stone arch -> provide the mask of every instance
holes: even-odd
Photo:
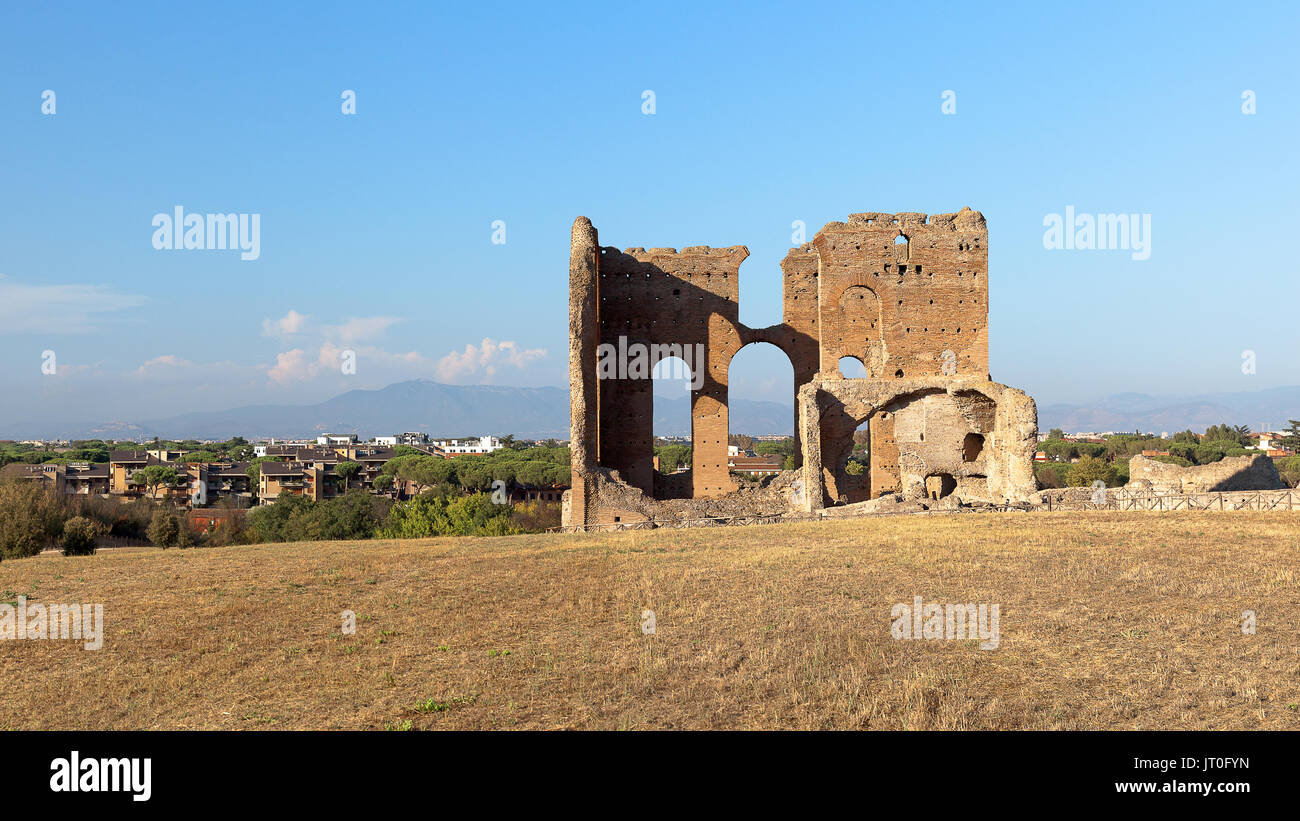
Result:
[[[797,435],[797,390],[799,386],[792,357],[778,342],[768,339],[751,338],[747,341],[743,340],[740,349],[734,352],[729,359],[727,372],[728,388],[727,428],[728,442],[732,434],[761,434],[769,431],[750,431],[736,430],[731,422],[731,411],[730,406],[733,398],[730,393],[732,385],[732,366],[746,349],[754,350],[755,346],[766,345],[780,352],[789,366],[790,395],[796,398],[792,408],[791,434],[794,440],[794,459],[796,468],[801,464],[801,453]]]
[[[653,474],[653,497],[657,499],[689,498],[692,490],[693,470],[689,468],[681,473],[665,473],[656,465],[653,444],[661,436],[691,434],[693,430],[692,408],[693,404],[693,393],[690,389],[690,383],[696,371],[680,356],[659,356],[652,369],[652,403],[651,434],[652,450],[646,456],[655,468]],[[684,401],[684,406],[670,416],[665,406],[665,400],[676,403]],[[670,427],[663,427],[664,422],[672,422]]]
[[[885,357],[883,303],[876,291],[859,280],[845,287],[833,301],[834,308],[823,312],[823,344],[829,344],[834,353],[832,363],[848,355],[862,362],[870,378],[879,378]]]
[[[893,245],[895,256],[895,260],[899,262],[907,262],[910,258],[910,237],[900,230],[898,234],[893,241]]]
[[[737,326],[738,338],[737,347],[729,352],[727,368],[729,374],[731,360],[738,354],[740,349],[756,343],[769,343],[784,353],[792,368],[793,382],[791,393],[793,422],[792,435],[794,439],[794,462],[796,468],[803,465],[802,446],[798,431],[799,421],[798,408],[799,404],[798,393],[800,387],[810,381],[817,374],[819,365],[815,340],[809,340],[805,334],[784,323],[763,328],[752,329],[742,325]]]
[[[863,361],[857,357],[849,355],[840,357],[838,364],[838,371],[841,377],[846,378],[867,378],[869,374]]]

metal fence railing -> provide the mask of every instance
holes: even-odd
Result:
[[[1272,511],[1289,511],[1300,510],[1300,491],[1287,489],[1271,491],[1228,491],[1182,494],[1167,494],[1125,491],[1107,491],[1099,502],[1090,497],[1078,499],[1050,499],[1031,506],[1033,510],[1050,511],[1091,510],[1146,511],[1208,510],[1213,511],[1251,510]]]

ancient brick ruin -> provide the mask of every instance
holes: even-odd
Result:
[[[1281,478],[1272,459],[1263,453],[1238,457],[1228,457],[1210,464],[1185,467],[1155,460],[1139,455],[1130,459],[1130,481],[1125,488],[1131,491],[1150,491],[1156,493],[1189,494],[1230,491],[1286,489],[1287,485]]]
[[[1036,490],[1032,462],[1037,430],[1035,404],[1025,393],[991,381],[988,371],[987,229],[983,215],[967,208],[953,215],[859,213],[821,228],[812,241],[790,250],[783,262],[784,322],[756,330],[739,323],[739,267],[748,254],[746,247],[626,248],[601,247],[590,219],[575,220],[571,241],[569,318],[573,487],[565,498],[565,524],[574,527],[723,515],[802,513],[883,498],[983,502],[1022,501]],[[728,470],[728,374],[731,360],[745,345],[769,341],[787,355],[793,367],[797,467],[756,488],[739,489]],[[666,477],[653,468],[653,383],[647,371],[616,373],[600,368],[601,349],[641,346],[650,352],[650,364],[696,343],[704,351],[691,401],[693,456],[691,471]],[[850,468],[854,432],[866,430],[868,459]],[[854,358],[866,368],[866,378],[845,378],[839,369],[843,358]]]

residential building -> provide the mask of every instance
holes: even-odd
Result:
[[[440,449],[450,457],[473,454],[488,454],[505,447],[497,437],[487,436],[482,436],[475,438],[435,440],[430,443]]]
[[[359,437],[355,434],[323,434],[316,437],[316,444],[330,446],[349,446],[357,443]]]
[[[260,464],[260,477],[257,495],[260,503],[265,504],[272,502],[284,491],[292,495],[304,495],[306,485],[303,474],[304,466],[298,463],[288,462],[265,462]]]
[[[317,501],[333,498],[343,493],[343,480],[333,472],[336,463],[264,462],[261,466],[258,494],[259,504],[271,504],[283,493],[305,497]]]
[[[754,476],[772,476],[781,472],[784,464],[784,457],[779,455],[763,456],[737,455],[728,457],[728,467],[730,471],[748,474]]]
[[[1287,435],[1283,433],[1271,432],[1266,431],[1259,433],[1252,433],[1248,436],[1256,443],[1248,447],[1266,451],[1280,448],[1279,441]]]
[[[268,455],[268,450],[275,447],[289,447],[294,448],[307,447],[315,444],[314,440],[288,440],[272,438],[264,442],[259,442],[254,444],[254,457],[262,457]]]
[[[109,465],[102,463],[40,464],[13,463],[0,468],[0,479],[19,479],[42,482],[59,494],[78,495],[101,495],[109,492]]]
[[[563,484],[557,484],[544,488],[516,488],[510,493],[512,503],[538,501],[560,503],[564,492],[571,486]]]
[[[0,468],[0,478],[21,479],[44,482],[59,493],[167,500],[191,510],[239,508],[272,503],[284,492],[318,501],[333,498],[353,489],[374,492],[374,481],[396,454],[395,446],[383,443],[405,440],[418,451],[441,458],[472,454],[489,454],[504,447],[500,439],[488,436],[431,443],[422,433],[378,438],[362,444],[354,434],[323,434],[326,445],[314,440],[271,440],[254,445],[255,454],[276,460],[261,462],[254,478],[249,476],[250,461],[183,462],[188,452],[158,447],[110,451],[108,463],[38,464],[16,463]],[[558,502],[565,487],[556,486],[541,488],[518,488],[511,492],[514,499]],[[150,487],[135,478],[143,470],[157,466],[174,469],[178,480],[173,484]],[[362,469],[346,482],[337,472],[337,466],[346,461],[360,464]],[[408,483],[399,483],[386,493],[400,498],[413,496],[419,489]]]
[[[145,451],[110,451],[109,470],[110,476],[109,489],[110,493],[122,495],[139,495],[140,488],[133,483],[132,478],[133,474],[151,464],[163,464],[161,460]]]

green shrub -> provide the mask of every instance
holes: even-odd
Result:
[[[480,493],[458,498],[445,497],[434,494],[424,494],[408,502],[400,503],[392,507],[377,533],[380,538],[417,538],[448,535],[479,536],[507,535],[522,532],[521,528],[511,522],[511,506],[494,504],[489,495]]]
[[[248,543],[250,539],[247,523],[248,513],[241,509],[224,508],[230,511],[230,516],[219,523],[214,530],[208,533],[204,540],[205,544],[212,546],[228,546]]]
[[[1034,469],[1035,475],[1041,488],[1045,489],[1060,488],[1066,487],[1066,475],[1070,466],[1068,463],[1052,462],[1034,462]]]
[[[1118,475],[1116,470],[1109,462],[1090,456],[1083,456],[1076,462],[1070,465],[1066,472],[1066,485],[1072,487],[1087,487],[1092,485],[1094,481],[1100,480],[1110,487],[1116,486],[1118,482]]]
[[[1283,481],[1290,487],[1294,488],[1300,485],[1300,455],[1286,457],[1275,461],[1275,465]]]
[[[342,496],[318,502],[306,497],[282,493],[274,504],[257,508],[249,514],[247,524],[249,539],[254,543],[299,541],[366,539],[372,537],[383,518],[388,501],[361,490],[354,490]]]
[[[526,533],[537,533],[561,525],[562,521],[561,507],[560,503],[535,500],[514,505],[513,509],[510,515],[510,521],[517,532]]]
[[[659,472],[666,475],[676,472],[679,467],[690,467],[692,462],[692,450],[691,446],[671,444],[654,447],[655,455],[659,456]]]
[[[95,553],[97,538],[102,531],[102,527],[96,522],[83,516],[75,516],[65,522],[60,539],[60,545],[64,556],[90,555]]]
[[[155,512],[147,531],[147,537],[155,545],[161,548],[175,546],[179,543],[181,527],[174,512],[160,506]]]
[[[36,555],[62,532],[65,515],[55,494],[35,482],[25,481],[0,482],[0,558],[18,558]]]

